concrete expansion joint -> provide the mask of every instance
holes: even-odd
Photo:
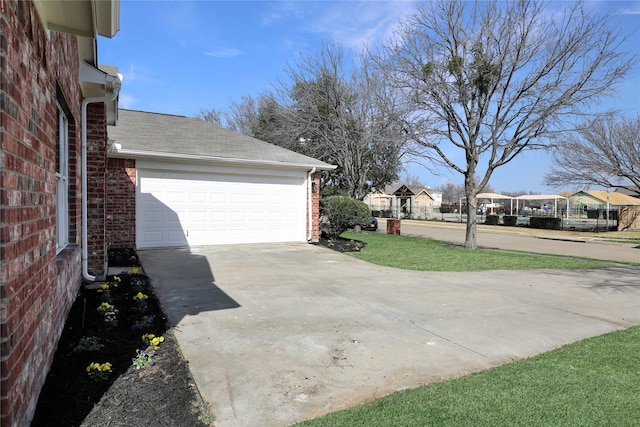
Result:
[[[634,324],[614,320],[609,318],[605,318],[600,316],[592,315],[585,314],[574,311],[552,306],[549,306],[549,308],[566,313],[567,313],[584,318],[595,320],[610,324],[622,328],[626,328],[631,326]]]

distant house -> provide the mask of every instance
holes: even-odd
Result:
[[[107,169],[110,183],[107,187],[106,239],[109,245],[141,248],[176,247],[238,243],[293,242],[313,241],[319,239],[319,181],[321,172],[335,167],[310,157],[190,117],[120,109],[118,125],[107,128],[110,142]]]
[[[1,208],[1,242],[0,327],[1,367],[0,426],[26,426],[30,424],[40,391],[46,379],[68,312],[77,295],[83,278],[93,278],[92,274],[103,274],[103,262],[91,273],[87,241],[100,242],[103,238],[98,231],[104,219],[100,212],[104,198],[100,175],[106,160],[106,126],[116,123],[117,103],[121,80],[112,68],[99,67],[96,52],[96,36],[113,37],[119,29],[119,0],[70,2],[34,0],[12,1],[1,1],[0,26],[0,57],[2,61],[0,92],[0,125],[2,129]],[[104,246],[93,257],[106,257]]]
[[[434,209],[440,207],[442,203],[442,193],[438,192],[432,192],[426,188],[410,188],[404,184],[387,185],[383,190],[374,191],[370,193],[364,198],[364,202],[369,206],[374,214],[385,215],[396,217],[419,219],[425,219],[430,217],[434,213]]]
[[[616,189],[616,192],[626,195],[638,198],[640,198],[640,189],[638,189],[638,187],[627,186],[629,187],[620,188]]]
[[[572,212],[589,216],[594,218],[598,217],[602,218],[606,217],[605,210],[608,208],[610,212],[614,212],[618,220],[618,230],[634,228],[640,228],[640,199],[617,192],[610,192],[602,190],[585,190],[572,193],[564,193],[569,200],[569,205]]]
[[[640,199],[617,192],[610,192],[602,190],[585,190],[583,191],[564,193],[569,199],[569,205],[575,207],[586,207],[587,209],[605,209],[607,204],[612,208],[616,208],[619,206],[640,206]]]

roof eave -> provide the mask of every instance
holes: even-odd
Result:
[[[109,38],[113,38],[120,29],[120,0],[101,0],[96,2],[95,10],[97,15],[96,17],[97,31],[99,35]]]
[[[113,100],[106,102],[106,108],[107,124],[113,126],[117,123],[118,101],[118,96],[122,83],[122,78],[120,74],[112,75],[89,64],[81,61],[80,64],[79,77],[82,93],[84,98],[93,98],[102,97],[110,95],[116,95]]]
[[[55,0],[34,0],[35,7],[46,29],[83,37],[96,38],[96,34],[110,38],[114,36],[120,30],[120,0],[103,0],[77,1]]]
[[[327,164],[322,162],[305,164],[306,163],[298,163],[258,160],[245,159],[221,157],[203,156],[172,153],[166,153],[123,149],[118,147],[118,144],[112,144],[108,152],[108,157],[113,158],[129,158],[151,160],[169,160],[185,162],[195,161],[204,163],[217,164],[222,164],[238,166],[254,166],[277,167],[310,171],[314,169],[319,170],[335,170],[337,166]]]

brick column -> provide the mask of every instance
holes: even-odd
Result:
[[[311,175],[312,183],[315,183],[316,192],[312,194],[312,213],[312,233],[311,238],[313,242],[317,242],[320,237],[320,201],[321,195],[320,180],[321,172],[317,172]]]
[[[105,224],[106,159],[107,147],[107,135],[105,107],[103,103],[88,104],[87,111],[87,218],[88,248],[88,266],[89,274],[102,277],[105,273],[106,253]]]

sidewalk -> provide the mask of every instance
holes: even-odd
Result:
[[[640,245],[605,242],[587,236],[583,237],[560,231],[548,230],[536,230],[536,235],[528,234],[513,227],[479,225],[477,231],[477,242],[479,247],[573,256],[622,262],[640,263]],[[424,237],[463,245],[465,241],[466,224],[462,223],[409,220],[401,220],[401,235]],[[386,232],[386,219],[379,219],[379,231]]]

